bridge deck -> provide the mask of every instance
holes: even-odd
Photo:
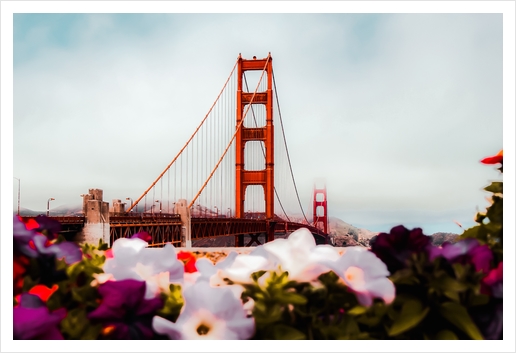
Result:
[[[191,218],[191,235],[192,241],[207,238],[212,238],[224,236],[252,235],[265,234],[271,229],[275,235],[286,234],[301,228],[306,228],[310,230],[316,239],[317,243],[328,243],[328,235],[319,229],[309,225],[299,223],[276,220],[270,221],[263,219],[210,218],[197,218]],[[151,235],[152,239],[150,243],[151,246],[163,246],[169,242],[177,247],[181,246],[182,226],[180,216],[175,214],[158,214],[152,215],[136,214],[121,216],[110,216],[109,220],[110,226],[110,243],[112,244],[116,239],[129,237],[139,232],[146,231]],[[50,218],[59,221],[62,226],[62,232],[77,232],[83,227],[86,221],[84,216],[55,216]],[[21,217],[26,221],[32,217]]]

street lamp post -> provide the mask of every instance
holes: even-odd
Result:
[[[219,210],[217,206],[215,206],[213,207],[217,210],[216,213],[216,218],[218,218]]]
[[[228,218],[231,218],[231,208],[228,208],[228,216],[229,214]]]
[[[156,203],[159,203],[159,208],[160,206],[159,211],[160,215],[162,212],[162,202],[159,200],[155,200]]]
[[[133,207],[133,202],[132,198],[128,197],[127,196],[126,200],[130,200],[130,205],[131,211],[129,212],[133,212],[132,205]]]
[[[49,214],[49,207],[50,201],[52,201],[56,199],[54,198],[49,198],[47,201],[47,210],[46,215],[48,218]]]
[[[19,178],[14,177],[12,177],[18,181],[18,195],[17,212],[18,217],[20,214],[20,186],[21,182]]]

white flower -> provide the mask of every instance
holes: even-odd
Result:
[[[183,293],[183,297],[185,302],[180,315],[175,323],[169,321],[159,316],[154,316],[152,324],[154,331],[160,334],[167,335],[171,339],[228,339],[232,340],[243,339],[249,339],[254,333],[255,327],[254,318],[246,316],[246,311],[243,307],[241,300],[235,298],[230,289],[226,287],[212,287],[205,281],[198,281],[193,285],[185,289]]]
[[[277,239],[262,246],[265,250],[275,256],[278,260],[282,270],[287,271],[289,275],[289,279],[301,282],[309,282],[314,281],[322,274],[330,270],[324,263],[326,261],[334,261],[338,259],[339,255],[336,249],[329,245],[316,245],[314,238],[310,231],[304,227],[292,233],[287,239]]]
[[[395,289],[394,284],[386,277],[390,275],[385,264],[373,253],[361,247],[348,247],[342,256],[335,261],[329,261],[325,264],[333,270],[356,295],[358,300],[362,305],[367,306],[371,305],[373,298],[381,298],[388,304],[394,300],[395,294]]]
[[[183,283],[184,267],[182,262],[178,260],[175,248],[171,244],[167,244],[162,248],[157,249],[151,248],[147,248],[148,243],[138,238],[120,238],[115,241],[112,247],[113,258],[107,259],[104,264],[103,269],[106,274],[111,274],[115,280],[132,279],[145,281],[147,283],[145,297],[147,299],[153,298],[163,291],[168,292],[170,283]]]
[[[230,265],[222,269],[218,269],[217,276],[221,279],[227,278],[234,282],[251,284],[252,282],[251,274],[258,271],[263,270],[267,271],[273,268],[273,264],[266,258],[262,256],[250,254],[238,254]]]

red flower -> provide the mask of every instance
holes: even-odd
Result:
[[[25,222],[25,225],[28,231],[29,230],[38,229],[39,227],[39,226],[38,222],[34,219],[31,218],[26,221],[28,222]]]
[[[21,294],[22,291],[24,276],[27,270],[27,266],[29,265],[29,260],[26,256],[19,254],[15,253],[13,259],[13,295]]]
[[[37,296],[44,303],[46,303],[49,297],[59,288],[57,284],[54,284],[51,289],[42,284],[37,284],[28,291],[28,293]],[[21,301],[21,296],[19,293],[15,298],[19,304]]]
[[[181,251],[179,251],[176,258],[184,263],[184,269],[186,273],[192,273],[197,272],[196,265],[195,267],[196,258],[191,252]]]
[[[487,157],[481,160],[480,162],[484,164],[495,164],[499,163],[503,164],[503,150],[500,150],[500,151],[497,155],[489,157]]]
[[[47,286],[40,284],[33,286],[29,291],[29,293],[38,296],[43,302],[47,302],[48,298],[58,289],[58,285],[56,284],[53,285],[52,288],[48,288]]]

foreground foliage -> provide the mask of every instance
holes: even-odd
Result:
[[[18,217],[14,217],[13,298],[13,334],[15,339],[379,339],[503,339],[503,185],[502,181],[493,183],[484,189],[492,194],[490,207],[475,216],[477,225],[465,231],[458,242],[435,247],[419,228],[410,230],[400,225],[377,236],[370,249],[349,246],[342,254],[329,245],[316,246],[312,236],[307,229],[298,230],[285,239],[279,239],[256,248],[249,254],[230,253],[227,258],[216,264],[183,251],[178,252],[170,243],[160,249],[147,248],[148,233],[143,232],[115,242],[110,250],[106,244],[78,246],[59,237],[60,224],[42,216],[23,223]],[[503,164],[503,152],[481,161],[486,164]]]

